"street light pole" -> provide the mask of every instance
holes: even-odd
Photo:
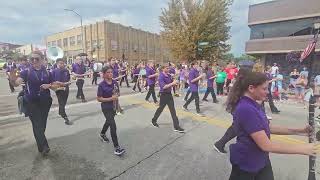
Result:
[[[74,13],[75,14],[80,18],[81,28],[81,39],[82,43],[81,44],[82,51],[84,54],[84,40],[83,33],[84,35],[83,30],[83,25],[82,16],[78,13],[75,11],[71,9],[64,9],[65,11],[69,11]]]

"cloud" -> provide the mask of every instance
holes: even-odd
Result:
[[[32,43],[39,44],[44,44],[44,37],[53,33],[60,32],[80,25],[79,18],[71,12],[64,11],[65,8],[74,9],[83,16],[84,24],[88,24],[106,19],[115,22],[153,32],[160,32],[159,18],[158,18],[161,13],[161,8],[166,7],[168,0],[119,0],[115,1],[109,0],[92,0],[88,1],[70,0],[59,1],[45,0],[15,0],[11,1],[7,0],[2,0],[0,10],[0,41],[22,44]],[[230,42],[232,45],[232,52],[238,55],[244,53],[244,47],[245,43],[249,38],[249,29],[247,26],[247,17],[249,4],[264,2],[265,0],[234,0],[234,3],[231,7],[232,25]]]

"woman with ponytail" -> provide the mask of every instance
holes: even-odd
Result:
[[[272,168],[269,157],[269,153],[311,155],[315,155],[316,150],[314,144],[292,145],[275,143],[270,140],[270,134],[287,135],[293,135],[306,134],[310,132],[310,127],[308,126],[304,128],[297,129],[278,127],[270,124],[261,106],[257,101],[263,101],[266,99],[268,91],[268,79],[263,73],[255,72],[248,72],[244,76],[239,75],[231,90],[226,103],[226,110],[233,115],[233,129],[237,137],[236,143],[230,146],[230,159],[232,166],[232,171],[229,180],[273,180],[274,178]]]

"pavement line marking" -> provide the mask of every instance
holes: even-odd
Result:
[[[211,124],[219,127],[226,128],[230,127],[231,123],[226,120],[222,120],[216,119],[209,117],[201,117],[194,114],[193,113],[184,111],[185,110],[176,109],[177,114],[184,116],[190,117],[194,120],[204,122],[208,122],[206,123]],[[283,135],[271,135],[271,137],[272,139],[280,141],[291,144],[306,144],[307,142],[293,138],[288,137]],[[154,109],[158,108],[156,106],[149,103],[146,103],[142,101],[135,99],[135,100],[131,98],[130,101],[134,103],[139,104],[144,107],[150,109]],[[165,111],[169,112],[168,108],[167,110],[166,108]],[[317,147],[320,147],[320,145],[317,145]]]
[[[80,102],[78,103],[71,104],[66,106],[66,109],[70,109],[71,108],[85,106],[89,104],[101,104],[95,100],[91,100],[93,101],[89,101],[85,103]],[[17,118],[21,117],[25,117],[24,116],[23,114],[14,114],[12,115],[4,116],[0,117],[0,121],[4,121],[4,120]],[[126,94],[128,95],[123,95],[119,97],[120,100],[126,98],[131,97],[138,96],[141,94]],[[57,107],[54,107],[50,109],[50,112],[54,112],[59,110],[59,109],[58,105]]]

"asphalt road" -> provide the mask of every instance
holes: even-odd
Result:
[[[38,155],[30,121],[25,118],[11,116],[0,120],[0,179],[7,180],[34,179],[65,180],[93,180],[108,179],[131,180],[208,180],[227,180],[231,170],[229,159],[229,155],[221,155],[215,152],[212,147],[213,141],[221,137],[231,122],[231,116],[224,111],[224,98],[219,97],[221,104],[202,103],[201,108],[206,117],[195,116],[195,107],[191,103],[189,112],[182,111],[181,107],[183,102],[182,98],[175,98],[177,113],[182,127],[186,129],[185,135],[173,132],[171,116],[166,109],[159,119],[160,129],[154,128],[149,124],[156,109],[155,105],[144,101],[145,94],[132,94],[122,96],[120,101],[125,111],[124,115],[116,117],[118,135],[120,144],[127,150],[126,154],[121,158],[114,156],[112,144],[102,143],[97,137],[105,121],[98,102],[79,103],[68,106],[67,112],[74,125],[70,126],[64,125],[63,120],[57,115],[57,108],[52,108],[49,117],[46,134],[51,148],[50,156],[44,158]],[[276,180],[307,180],[308,158],[304,156],[290,155],[276,155],[272,154],[271,159]],[[293,127],[304,126],[307,121],[307,112],[302,106],[282,103],[278,105],[282,113],[273,117],[272,123]],[[305,143],[307,139],[303,137],[272,136],[273,140],[290,145]]]

